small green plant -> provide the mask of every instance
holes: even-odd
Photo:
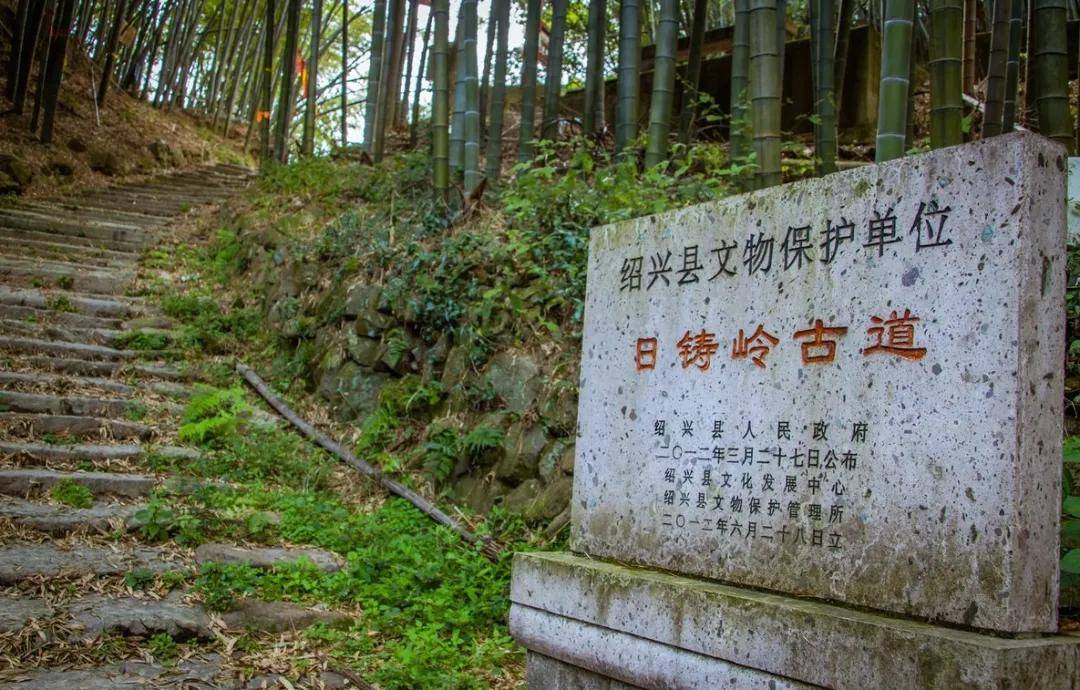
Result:
[[[94,501],[93,494],[89,489],[70,478],[64,478],[54,484],[50,490],[50,497],[55,501],[69,507],[83,509],[92,508]]]
[[[180,654],[180,645],[167,633],[162,632],[151,636],[147,641],[147,647],[150,653],[157,661],[170,666]]]
[[[65,295],[51,295],[46,298],[45,305],[47,310],[62,312],[74,312],[75,309],[69,297]]]
[[[124,582],[127,587],[134,590],[143,590],[148,589],[153,586],[155,579],[155,575],[153,571],[148,568],[140,567],[128,572],[124,577]]]
[[[155,496],[151,498],[145,507],[137,511],[133,517],[134,523],[144,538],[153,541],[161,541],[167,539],[176,527],[178,515],[176,511],[164,503],[160,498]]]
[[[141,329],[123,333],[117,338],[116,348],[143,351],[154,351],[163,350],[169,347],[171,343],[171,339],[168,333],[150,330]]]
[[[217,389],[199,385],[186,408],[177,435],[182,442],[191,443],[205,447],[218,447],[228,438],[234,435],[237,429],[240,414],[250,409],[246,401],[246,395],[242,388]]]
[[[464,438],[463,445],[465,449],[470,455],[475,456],[479,455],[489,449],[496,448],[502,444],[504,437],[503,431],[493,428],[484,426],[480,426],[475,428]]]
[[[72,276],[65,275],[57,279],[57,286],[61,289],[68,290],[72,289],[74,285],[74,281]]]

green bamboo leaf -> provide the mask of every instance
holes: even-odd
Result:
[[[1080,549],[1072,549],[1061,558],[1060,567],[1062,572],[1074,574],[1080,574]]]
[[[1062,532],[1063,536],[1070,539],[1080,540],[1080,519],[1076,520],[1067,520],[1063,523]]]
[[[1063,443],[1063,461],[1066,463],[1080,463],[1080,437],[1067,437]]]
[[[1063,509],[1066,514],[1076,517],[1080,517],[1080,496],[1069,496],[1064,500]]]

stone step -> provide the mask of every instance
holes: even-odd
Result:
[[[17,543],[0,546],[0,585],[10,585],[33,578],[80,577],[89,574],[100,576],[123,575],[139,567],[155,573],[188,570],[184,564],[174,560],[162,549],[149,547],[123,547],[107,548],[82,544],[67,548],[52,544],[38,544]]]
[[[72,638],[89,641],[106,634],[115,634],[146,637],[161,633],[167,634],[176,641],[183,641],[195,638],[213,638],[210,618],[201,605],[184,603],[178,593],[173,592],[163,599],[124,597],[117,598],[98,595],[93,595],[74,601],[69,610],[75,628],[72,632]]]
[[[141,423],[110,418],[17,413],[13,412],[0,412],[0,428],[12,437],[19,438],[39,437],[45,434],[63,435],[81,438],[106,438],[120,440],[137,440],[148,441],[154,436],[155,430],[151,427]]]
[[[138,233],[137,237],[141,237],[143,230],[139,225],[129,223],[117,218],[103,220],[99,219],[81,218],[70,212],[52,213],[43,213],[34,209],[17,205],[0,209],[0,218],[6,218],[19,219],[23,221],[49,224],[54,223],[60,223],[66,227],[85,228],[90,228],[90,231],[77,231],[73,233],[78,236],[93,237],[109,237],[110,233],[121,232],[133,232]]]
[[[0,224],[5,228],[47,233],[56,236],[70,236],[90,239],[101,242],[112,248],[123,247],[142,247],[149,241],[141,230],[133,226],[108,226],[99,223],[71,221],[8,211],[0,208]]]
[[[37,355],[45,354],[57,357],[67,357],[86,360],[130,361],[139,358],[140,352],[120,350],[106,346],[75,342],[55,341],[37,339],[0,336],[0,351]]]
[[[247,565],[259,568],[267,568],[296,562],[305,558],[309,559],[323,572],[337,572],[343,566],[343,560],[334,553],[318,548],[238,547],[230,544],[212,542],[198,546],[195,551],[195,559],[199,564],[212,562],[217,563]]]
[[[0,388],[17,388],[25,392],[29,389],[33,392],[53,391],[57,392],[67,390],[92,388],[104,390],[128,398],[132,397],[135,393],[135,387],[111,379],[100,377],[91,377],[69,376],[39,372],[18,372],[0,371]]]
[[[129,444],[106,445],[92,444],[79,444],[61,445],[25,442],[0,441],[0,457],[7,457],[22,461],[45,464],[59,462],[99,462],[106,463],[110,461],[137,460],[143,457],[147,450],[144,446]],[[199,452],[193,449],[180,447],[160,446],[152,448],[154,453],[162,457],[195,460],[199,458]]]
[[[46,324],[87,329],[114,330],[120,329],[124,323],[123,319],[102,317],[84,314],[73,311],[61,311],[0,303],[0,318],[10,322],[18,321],[23,323]],[[54,302],[54,306],[64,307],[63,303]]]
[[[129,399],[121,399],[39,393],[5,390],[0,390],[0,410],[15,412],[58,415],[123,418],[145,411],[146,406],[141,402]]]
[[[35,668],[19,669],[12,682],[0,684],[1,690],[130,690],[156,688],[214,690],[236,690],[241,687],[229,672],[223,670],[224,662],[219,656],[212,654],[203,654],[193,657],[187,657],[169,665],[132,660],[106,666],[78,669]],[[343,690],[345,685],[337,685],[337,690]],[[304,687],[299,683],[292,687]],[[267,684],[266,688],[275,687]]]
[[[154,378],[174,381],[188,380],[189,376],[179,369],[162,364],[114,361],[94,361],[74,358],[39,356],[27,356],[20,361],[39,370],[67,374],[89,376]]]
[[[13,469],[0,471],[0,494],[25,497],[48,492],[52,486],[62,481],[68,480],[86,488],[95,495],[108,495],[134,498],[147,496],[157,485],[158,481],[154,476],[132,474],[101,472],[63,472],[39,469]]]
[[[32,321],[12,320],[0,318],[0,331],[8,335],[41,340],[77,342],[106,346],[112,346],[116,344],[123,332],[116,329],[84,328],[58,325],[51,323],[40,323]]]
[[[52,203],[25,200],[21,199],[18,204],[18,208],[26,208],[44,215],[49,215],[62,217],[66,216],[80,221],[85,220],[113,221],[148,229],[159,227],[164,222],[161,218],[134,213],[128,213],[120,211],[105,211],[87,208],[74,203],[61,201]]]
[[[113,207],[128,210],[135,210],[141,213],[169,218],[181,215],[202,204],[201,200],[184,201],[170,196],[133,192],[125,190],[108,190],[85,198],[85,203],[91,206],[106,207]]]
[[[134,242],[89,238],[81,236],[60,234],[42,231],[6,227],[0,221],[0,240],[6,244],[23,240],[29,240],[72,247],[85,247],[95,249],[103,249],[124,254],[128,254],[135,257],[142,247]]]
[[[129,197],[99,195],[80,198],[79,203],[82,208],[107,212],[134,213],[143,216],[151,217],[163,222],[178,215],[176,209],[162,209]]]
[[[32,619],[43,619],[51,616],[51,608],[42,600],[37,598],[0,595],[0,633],[16,632],[22,628]]]
[[[93,248],[32,240],[25,240],[19,243],[5,241],[0,243],[0,257],[5,257],[10,260],[20,260],[31,261],[46,260],[54,262],[87,267],[97,270],[101,268],[136,269],[137,261],[134,254],[115,252]]]
[[[105,297],[98,295],[83,294],[75,291],[10,288],[0,285],[0,304],[66,312],[74,312],[94,316],[113,318],[132,318],[146,313],[146,301],[136,298],[115,296]]]
[[[0,518],[5,518],[19,526],[57,537],[80,531],[99,534],[109,534],[116,528],[130,529],[134,526],[132,517],[143,505],[124,505],[112,503],[99,503],[86,509],[31,502],[20,498],[0,496]]]
[[[49,262],[29,262],[0,260],[0,281],[9,286],[58,288],[64,290],[73,290],[88,294],[105,295],[123,295],[133,283],[136,274],[132,271],[120,272],[103,269],[94,270],[89,267],[79,267]]]
[[[244,598],[235,603],[232,609],[222,615],[222,620],[229,629],[279,633],[302,630],[315,624],[323,624],[333,628],[345,627],[353,620],[350,616],[337,612],[311,608],[285,601],[264,601],[256,599]]]

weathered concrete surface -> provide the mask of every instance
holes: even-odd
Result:
[[[675,661],[683,654],[694,654],[808,684],[836,688],[1074,688],[1080,673],[1080,635],[1006,639],[689,578],[658,571],[617,565],[564,553],[519,553],[515,557],[511,596],[510,633],[531,650],[646,688],[692,687],[678,685],[683,665]],[[636,646],[639,640],[661,645],[671,654],[656,656],[661,667],[646,666],[638,673]],[[635,670],[632,678],[618,669]]]
[[[976,627],[1006,631],[1054,631],[1057,619],[1064,331],[1065,157],[1057,146],[1035,135],[1017,133],[596,229],[592,232],[581,375],[572,548],[590,555]]]
[[[91,532],[104,533],[110,531],[114,525],[123,528],[130,525],[132,516],[141,506],[113,504],[98,504],[86,509],[80,509],[28,501],[4,496],[0,498],[0,517],[11,519],[14,523],[56,536],[64,535],[77,530],[84,529]]]
[[[317,567],[325,572],[337,572],[342,566],[342,560],[331,552],[316,548],[283,548],[275,547],[251,548],[239,547],[222,543],[207,543],[195,548],[195,560],[200,563],[211,562],[246,565],[262,568],[269,568],[308,559]]]
[[[633,686],[534,652],[528,652],[526,660],[526,682],[529,688],[544,688],[548,690],[640,690],[640,686]]]
[[[124,574],[136,568],[145,568],[154,572],[162,572],[186,569],[183,564],[169,561],[161,550],[147,547],[113,550],[97,547],[82,546],[72,549],[65,549],[46,544],[16,544],[0,547],[0,585],[8,585],[37,576],[52,577],[83,575],[90,573],[101,576]]]
[[[222,620],[229,629],[251,629],[274,633],[296,630],[301,630],[317,623],[323,623],[332,627],[347,625],[352,618],[340,613],[310,608],[289,602],[281,601],[263,601],[256,599],[244,599],[239,602],[228,612],[222,615]]]
[[[159,633],[166,633],[175,640],[183,640],[195,637],[207,638],[212,636],[209,617],[201,606],[184,604],[178,596],[173,595],[163,600],[93,596],[87,597],[74,603],[69,609],[77,629],[72,636],[79,639],[93,639],[104,633],[118,633],[128,635],[150,636]]]
[[[209,690],[232,690],[237,687],[237,682],[222,671],[223,659],[217,654],[205,654],[179,661],[173,669],[159,664],[137,661],[129,661],[98,668],[57,670],[53,669],[43,669],[20,673],[9,682],[0,677],[0,690],[115,690],[119,688],[179,688],[196,687]]]
[[[4,596],[0,596],[0,633],[17,631],[25,625],[31,618],[44,618],[49,614],[50,610],[43,600],[31,598]]]

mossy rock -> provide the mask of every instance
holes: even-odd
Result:
[[[478,513],[486,513],[503,497],[511,490],[507,486],[496,480],[471,475],[467,475],[459,479],[454,485],[455,496],[463,503]]]
[[[107,176],[113,176],[125,173],[125,167],[117,154],[111,151],[100,149],[92,149],[88,155],[88,165],[91,170]]]
[[[540,374],[540,368],[532,357],[526,353],[516,350],[508,350],[494,356],[488,366],[484,374],[484,383],[492,387],[510,410],[521,413],[528,411],[533,408],[543,391],[543,384]]]
[[[33,180],[34,175],[33,170],[26,162],[16,156],[9,154],[0,154],[0,172],[4,173],[21,187],[27,187]]]
[[[350,287],[345,295],[344,314],[355,317],[366,311],[378,311],[381,303],[383,289],[380,285],[357,284]]]
[[[0,171],[0,194],[19,194],[22,190],[22,186],[4,172]]]
[[[386,375],[363,367],[349,360],[337,368],[326,369],[320,379],[318,392],[335,406],[335,412],[338,418],[344,421],[360,418],[372,412],[378,406],[380,389],[390,378]]]
[[[495,469],[496,477],[514,486],[537,475],[538,460],[547,443],[547,437],[543,429],[537,425],[528,426],[523,422],[519,421],[510,425],[503,440],[503,457]]]
[[[381,340],[363,337],[349,332],[346,348],[350,358],[357,363],[370,368],[374,368],[386,352]]]
[[[446,357],[441,380],[444,390],[450,390],[457,386],[463,385],[467,380],[471,369],[468,354],[468,348],[459,345],[450,349]]]
[[[524,510],[524,517],[527,522],[535,524],[550,521],[564,511],[569,504],[572,496],[573,481],[572,477],[560,476],[544,486],[544,488]]]
[[[541,417],[548,428],[556,434],[567,436],[573,435],[576,431],[578,398],[576,387],[564,380],[555,380],[547,382],[541,404]]]
[[[524,515],[529,508],[538,498],[543,491],[544,487],[543,483],[538,479],[528,479],[507,494],[503,501],[503,505],[508,512],[519,515]]]
[[[557,477],[561,474],[560,467],[560,462],[567,448],[573,448],[573,444],[567,440],[559,438],[551,441],[545,446],[539,457],[537,465],[537,470],[540,477],[543,481],[548,482]]]

